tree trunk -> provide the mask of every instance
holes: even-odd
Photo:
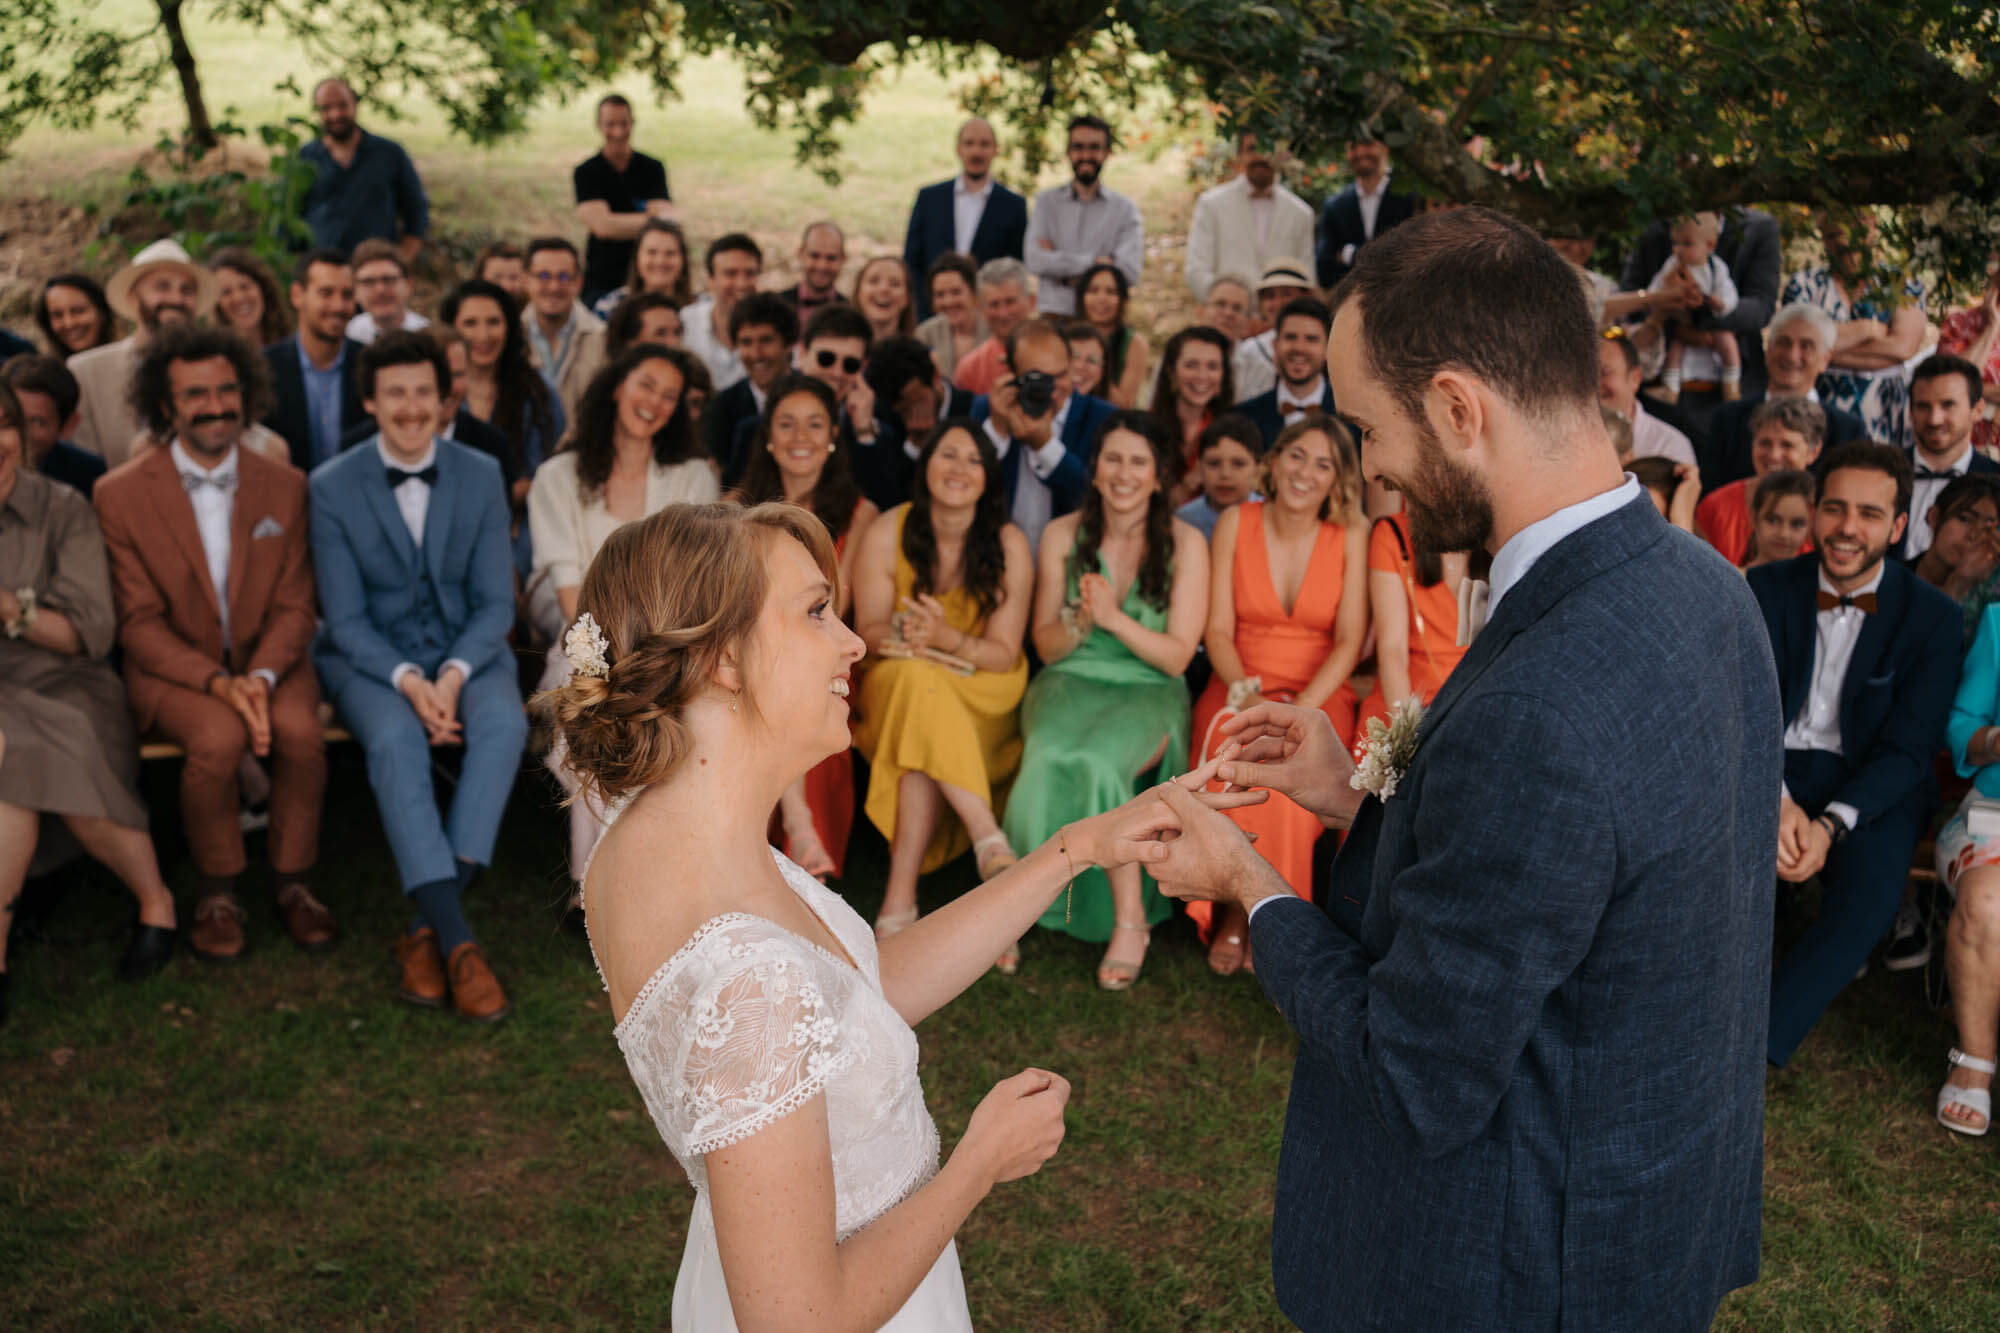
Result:
[[[198,153],[205,153],[217,146],[219,141],[205,104],[194,58],[181,23],[182,0],[156,0],[162,26],[168,37],[172,62],[180,81],[188,119],[187,142]]]

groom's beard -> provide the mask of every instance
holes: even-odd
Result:
[[[1421,424],[1416,475],[1396,485],[1403,494],[1413,548],[1420,553],[1439,555],[1484,549],[1493,528],[1492,494],[1481,477],[1449,457],[1435,434]]]

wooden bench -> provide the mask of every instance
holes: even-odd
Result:
[[[154,736],[142,739],[140,754],[142,762],[184,758],[186,754],[181,746],[168,740]],[[333,707],[323,700],[318,709],[326,743],[346,742],[352,739],[351,733],[335,723]]]

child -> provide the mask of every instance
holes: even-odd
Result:
[[[1787,469],[1771,472],[1757,479],[1751,501],[1753,516],[1753,533],[1743,566],[1745,570],[1763,564],[1790,559],[1800,554],[1808,539],[1816,496],[1816,480],[1809,471]]]
[[[1659,513],[1675,526],[1691,533],[1695,533],[1695,507],[1700,495],[1699,471],[1695,466],[1659,456],[1632,458],[1625,463],[1625,469],[1645,488]]]
[[[1180,507],[1176,516],[1199,529],[1205,538],[1210,538],[1222,510],[1245,501],[1264,498],[1253,488],[1265,450],[1264,438],[1254,422],[1239,413],[1225,413],[1209,423],[1198,439],[1198,469],[1201,493]]]
[[[1670,232],[1673,254],[1651,282],[1648,291],[1662,291],[1677,271],[1696,286],[1705,298],[1703,312],[1722,317],[1733,311],[1740,300],[1728,266],[1714,255],[1720,229],[1720,214],[1703,212],[1675,220]],[[1668,402],[1677,401],[1683,381],[1684,360],[1689,349],[1696,351],[1695,364],[1701,371],[1718,364],[1722,398],[1726,401],[1740,400],[1742,371],[1740,352],[1734,333],[1720,329],[1697,329],[1685,321],[1677,321],[1671,329],[1660,398]],[[1708,378],[1701,373],[1689,378]]]

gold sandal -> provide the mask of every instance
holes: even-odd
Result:
[[[1138,978],[1143,965],[1145,952],[1143,948],[1138,962],[1106,959],[1100,963],[1096,976],[1097,983],[1100,989],[1108,991],[1122,991],[1130,989]],[[1150,927],[1145,921],[1135,923],[1117,922],[1114,929],[1139,932],[1150,945]]]

